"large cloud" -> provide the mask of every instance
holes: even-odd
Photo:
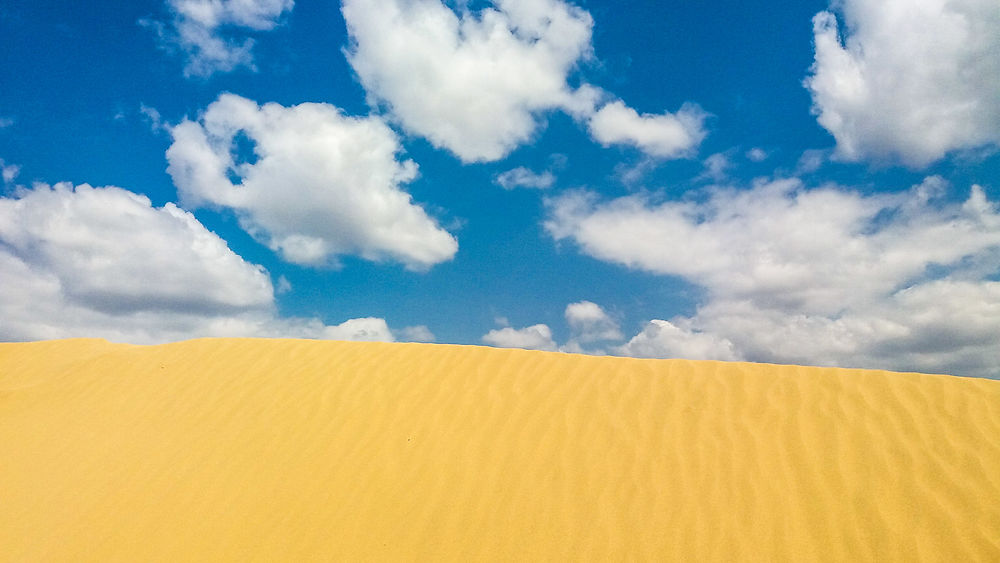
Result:
[[[172,18],[169,24],[151,20],[141,21],[156,30],[164,46],[171,50],[180,50],[186,58],[185,76],[208,76],[216,72],[228,72],[240,67],[254,68],[253,53],[254,39],[245,36],[249,32],[267,31],[274,28],[283,14],[292,9],[294,0],[168,0],[167,5]]]
[[[846,0],[837,3],[846,25],[843,42],[835,14],[823,11],[814,18],[815,62],[806,84],[811,91],[819,123],[836,137],[838,156],[847,160],[875,159],[881,161],[899,160],[914,167],[926,166],[951,151],[1000,143],[1000,13],[995,0]]]
[[[706,299],[694,317],[661,322],[629,344],[638,355],[658,355],[652,345],[663,340],[662,355],[675,355],[682,349],[690,356],[740,357],[751,360],[949,371],[1000,375],[996,358],[988,356],[1000,343],[1000,310],[995,305],[997,282],[989,281],[1000,268],[1000,214],[977,185],[965,203],[946,203],[943,196],[946,184],[933,176],[906,193],[865,196],[832,187],[806,189],[795,179],[759,183],[750,190],[716,190],[706,200],[656,203],[639,194],[602,203],[592,192],[574,192],[549,200],[550,217],[545,226],[556,239],[571,239],[586,253],[597,258],[656,273],[682,277],[705,288]],[[928,352],[928,339],[932,334],[949,335],[935,339],[935,352]]]
[[[31,340],[83,336],[100,337],[136,343],[151,343],[205,336],[291,336],[316,338],[393,340],[393,336],[383,319],[353,319],[332,327],[314,319],[289,319],[276,316],[272,283],[262,267],[248,263],[229,249],[224,241],[204,227],[194,216],[170,203],[156,209],[146,197],[115,187],[62,184],[19,188],[17,197],[0,199],[0,299],[0,340]]]
[[[186,120],[171,129],[174,141],[167,152],[168,168],[185,205],[214,205],[235,209],[244,228],[294,264],[324,265],[343,255],[357,255],[369,260],[396,260],[413,269],[423,269],[450,259],[457,250],[457,241],[434,222],[399,186],[416,178],[417,166],[411,161],[398,161],[399,144],[396,135],[377,117],[348,117],[331,105],[310,103],[287,107],[272,103],[262,106],[239,96],[224,94],[208,108],[199,121]],[[240,154],[240,140],[253,142],[253,156]]]
[[[439,148],[447,148],[465,162],[497,160],[531,137],[537,126],[535,113],[555,109],[566,109],[572,112],[592,112],[597,93],[592,87],[574,91],[567,85],[567,75],[578,61],[589,55],[592,20],[587,12],[558,0],[497,0],[493,6],[474,14],[464,8],[457,13],[437,0],[345,0],[342,7],[352,42],[347,56],[373,101],[382,102],[408,132],[424,136]]]

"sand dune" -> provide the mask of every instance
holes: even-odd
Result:
[[[1000,561],[1000,382],[956,377],[710,362],[636,360],[443,345],[223,339],[144,347],[85,340],[0,345],[0,561],[382,561],[387,560]]]

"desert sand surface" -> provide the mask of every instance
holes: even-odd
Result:
[[[959,377],[732,363],[612,358],[464,346],[238,339],[206,339],[156,346],[134,346],[84,339],[0,345],[0,561],[555,561],[1000,561],[1000,382]]]

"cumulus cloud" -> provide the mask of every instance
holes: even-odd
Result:
[[[436,337],[428,327],[424,325],[406,327],[399,331],[399,335],[402,340],[410,342],[426,342],[428,343],[436,341]]]
[[[310,103],[287,107],[272,103],[261,106],[250,100],[227,93],[212,103],[198,121],[186,120],[172,128],[173,143],[167,151],[168,169],[186,206],[210,205],[234,209],[245,229],[290,262],[308,265],[334,264],[339,255],[356,255],[372,261],[394,260],[418,270],[451,259],[457,250],[457,241],[424,212],[400,186],[416,178],[417,164],[396,159],[401,149],[396,135],[377,117],[348,117],[333,105]],[[250,155],[246,142],[253,144]]]
[[[570,339],[564,345],[558,345],[553,338],[549,325],[539,324],[519,329],[508,327],[493,330],[482,337],[483,342],[492,346],[511,348],[519,348],[601,355],[609,352],[603,347],[625,339],[618,324],[602,307],[590,301],[580,301],[568,305],[565,310],[565,317],[571,333]],[[497,320],[502,324],[508,323],[504,317]]]
[[[518,348],[551,351],[557,350],[557,346],[552,337],[551,329],[546,324],[538,324],[520,329],[508,327],[492,330],[482,337],[482,341],[487,345],[505,348]]]
[[[590,132],[594,139],[605,146],[616,145],[627,145],[634,146],[649,156],[664,159],[689,157],[705,137],[704,120],[707,114],[694,104],[684,104],[677,113],[649,114],[640,114],[620,100],[606,104],[589,119]]]
[[[605,310],[595,303],[586,300],[569,304],[566,308],[564,315],[572,332],[574,341],[583,344],[587,344],[604,341],[617,341],[623,338],[619,325]]]
[[[384,319],[368,317],[364,318],[351,319],[335,326],[324,327],[322,335],[326,339],[337,340],[360,341],[393,341],[394,337]]]
[[[555,183],[555,175],[550,171],[545,171],[541,173],[537,173],[525,167],[518,167],[497,175],[495,182],[506,190],[512,190],[518,187],[533,189],[548,189]]]
[[[167,6],[172,19],[167,23],[151,20],[143,20],[139,22],[154,29],[166,50],[179,50],[186,59],[184,75],[205,77],[217,72],[228,72],[241,67],[255,69],[253,55],[254,39],[246,36],[250,33],[270,30],[277,26],[283,14],[293,8],[294,0],[167,0]]]
[[[964,203],[949,203],[944,196],[948,185],[939,177],[931,177],[907,192],[866,196],[830,186],[808,190],[796,179],[760,182],[748,190],[715,189],[706,200],[653,202],[648,195],[635,195],[602,202],[594,193],[575,191],[549,200],[546,228],[554,238],[573,240],[584,253],[599,259],[659,274],[679,276],[704,288],[706,297],[695,316],[654,323],[628,345],[648,356],[659,341],[665,357],[683,349],[716,357],[730,356],[762,361],[953,371],[969,374],[998,374],[997,360],[984,360],[1000,343],[1000,309],[989,305],[1000,263],[1000,212],[977,185]],[[938,352],[926,354],[928,336],[939,333]],[[938,296],[937,314],[931,315],[922,296]]]
[[[383,319],[353,319],[332,327],[316,319],[277,317],[273,286],[265,269],[245,261],[189,213],[170,203],[156,209],[146,197],[120,188],[59,183],[53,186],[39,184],[31,188],[18,187],[16,197],[0,198],[0,314],[0,340],[34,340],[85,336],[137,343],[153,343],[208,336],[302,337],[359,340],[393,340],[393,335]]]
[[[537,127],[537,113],[561,108],[572,113],[591,112],[598,92],[590,86],[574,90],[567,83],[567,76],[576,63],[590,54],[592,18],[586,11],[558,0],[496,0],[492,6],[473,12],[462,2],[457,12],[437,0],[344,0],[342,9],[352,41],[346,55],[374,103],[382,103],[407,132],[428,138],[436,147],[447,149],[466,162],[498,160],[532,136]]]
[[[1000,143],[1000,15],[995,0],[924,1],[892,0],[846,0],[836,3],[846,29],[841,31],[835,14],[825,10],[814,17],[815,61],[805,84],[811,92],[819,123],[836,137],[838,157],[847,160],[900,161],[912,167],[923,167],[953,151]]]
[[[726,339],[717,335],[693,329],[690,319],[679,319],[680,327],[668,321],[655,319],[648,322],[642,331],[623,345],[614,349],[617,354],[634,357],[657,358],[683,358],[709,360],[734,361],[742,359],[735,351],[733,343]]]

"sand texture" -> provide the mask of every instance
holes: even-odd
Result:
[[[1000,382],[956,377],[730,363],[622,359],[460,346],[236,339],[198,340],[146,348],[89,339],[0,345],[0,561],[577,561],[1000,561]]]

